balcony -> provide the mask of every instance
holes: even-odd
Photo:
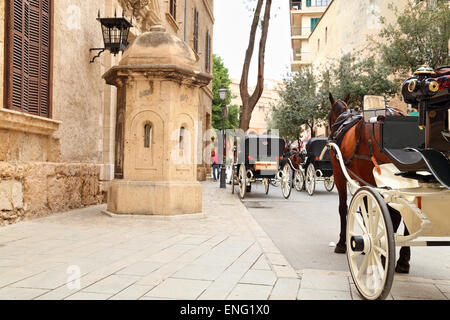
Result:
[[[291,27],[291,37],[297,39],[307,39],[311,33],[311,27]]]
[[[301,10],[301,1],[291,1],[290,8],[292,10]]]
[[[291,8],[292,13],[323,13],[331,2],[333,1],[331,0],[305,0],[301,1],[292,1],[290,5],[290,10]]]
[[[293,58],[292,64],[309,64],[310,62],[310,52],[302,52],[301,49],[298,49],[294,50],[294,60]]]

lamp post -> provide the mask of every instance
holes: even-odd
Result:
[[[227,97],[227,90],[223,85],[219,90],[219,96],[222,102],[222,141],[223,151],[222,155],[223,159],[221,167],[220,176],[220,188],[226,188],[226,184],[225,180],[226,170],[225,166],[226,160],[226,148],[225,127],[225,101]]]

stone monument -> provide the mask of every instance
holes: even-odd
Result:
[[[117,86],[117,106],[115,148],[115,178],[109,185],[107,211],[114,214],[173,215],[198,213],[202,211],[202,188],[197,178],[194,156],[196,151],[195,124],[199,116],[199,89],[208,85],[212,78],[210,75],[199,71],[198,60],[194,52],[184,41],[169,33],[160,25],[155,25],[147,32],[137,37],[125,52],[118,66],[114,66],[103,76],[107,84]]]

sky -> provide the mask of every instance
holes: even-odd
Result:
[[[230,78],[240,79],[246,50],[248,45],[251,22],[253,17],[251,12],[246,7],[245,0],[214,0],[214,14],[215,18],[213,46],[213,52],[224,60],[225,67],[229,69]],[[289,1],[277,0],[272,1],[272,11],[266,48],[265,65],[265,73],[264,77],[267,79],[283,80],[283,76],[289,71],[291,57],[290,32]],[[253,86],[256,82],[257,72],[257,63],[259,43],[259,35],[255,42],[255,48],[249,78],[249,84]]]

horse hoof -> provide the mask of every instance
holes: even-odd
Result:
[[[402,263],[398,262],[396,266],[395,271],[397,273],[408,274],[409,272],[410,267],[409,263]]]
[[[337,244],[335,248],[334,252],[338,254],[345,254],[346,252],[346,246],[344,245]]]

